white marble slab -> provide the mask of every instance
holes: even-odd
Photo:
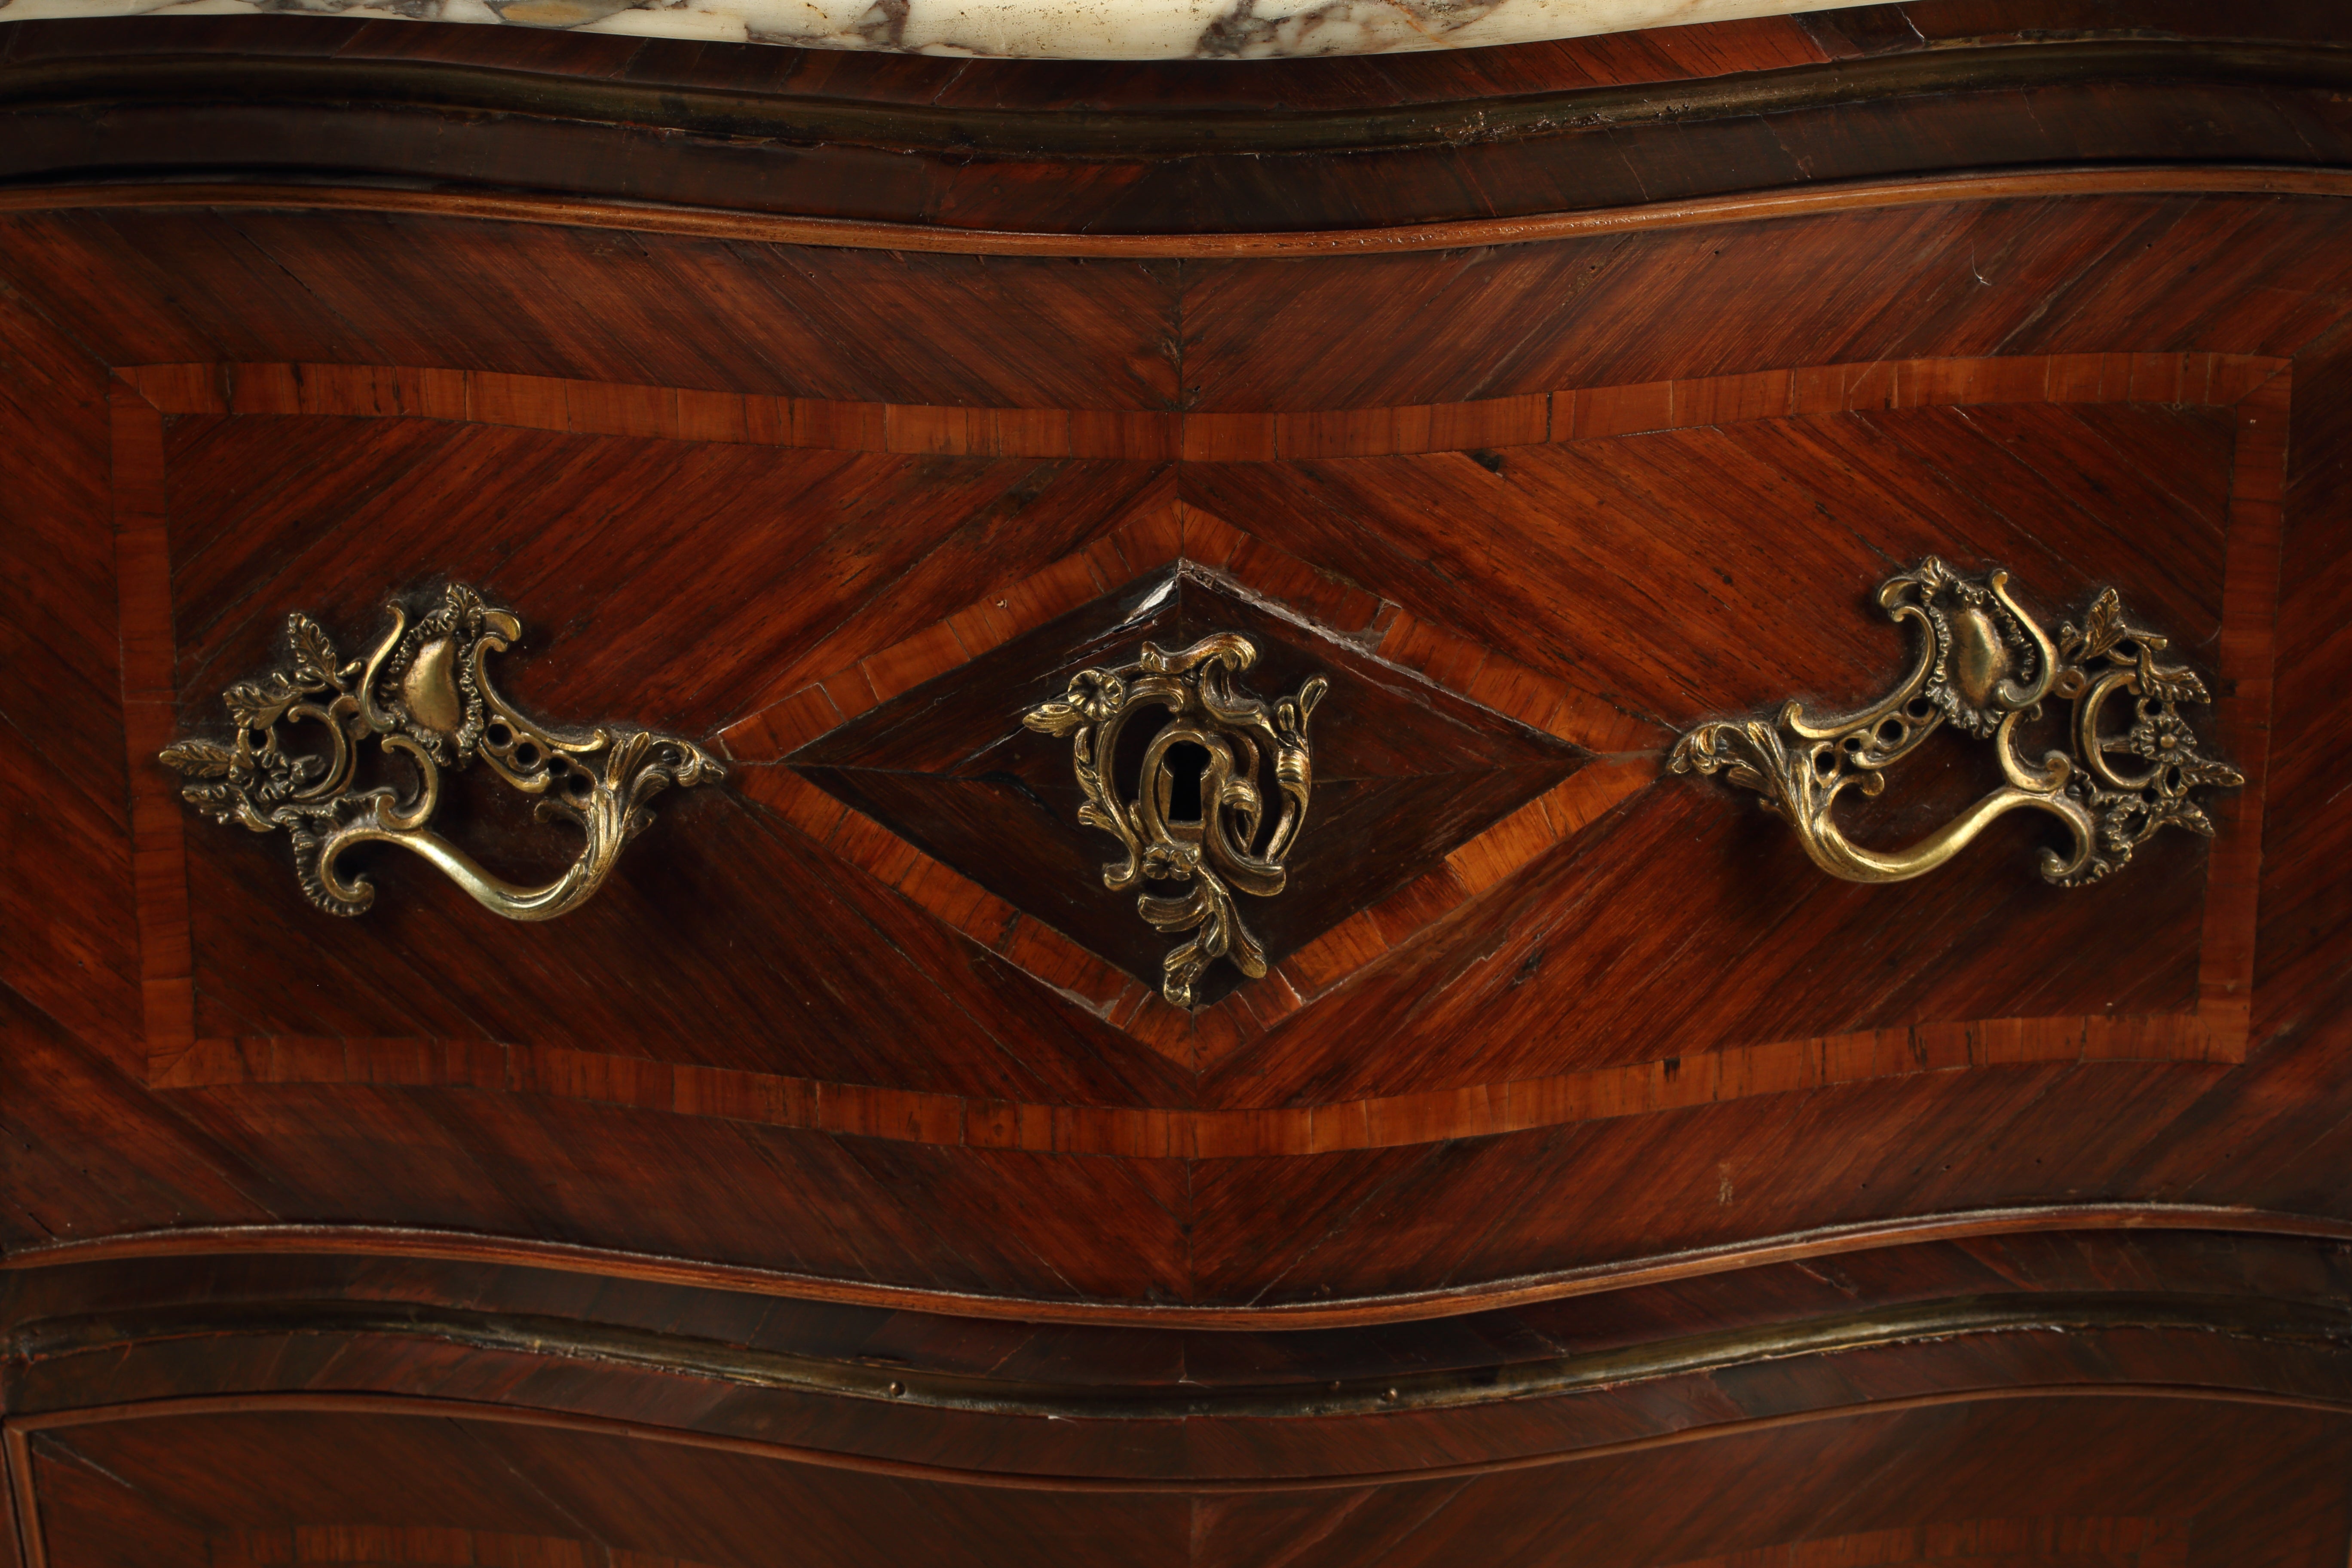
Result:
[[[1831,8],[1871,0],[0,0],[0,22],[65,17],[309,13],[445,23],[513,25],[655,37],[974,57],[1103,59],[1264,58],[1472,47]]]

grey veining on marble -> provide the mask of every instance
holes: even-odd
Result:
[[[0,22],[66,17],[290,14],[529,26],[655,37],[974,57],[1092,59],[1265,58],[1473,47],[1830,8],[1870,0],[0,0]]]

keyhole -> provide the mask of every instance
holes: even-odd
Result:
[[[1205,748],[1191,742],[1181,742],[1170,746],[1161,758],[1171,786],[1167,818],[1172,822],[1196,822],[1202,817],[1202,779],[1210,759]]]

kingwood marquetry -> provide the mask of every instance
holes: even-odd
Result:
[[[792,1547],[841,1563],[1527,1564],[1810,1568],[1852,1560],[2198,1568],[2344,1560],[2352,1400],[2342,1248],[2352,1221],[2352,882],[2340,744],[2352,327],[2341,18],[2325,3],[2241,10],[2167,0],[1929,0],[1517,50],[1102,70],[296,16],[1,26],[0,412],[20,461],[0,487],[0,780],[8,786],[0,968],[0,1565],[510,1562],[751,1568]],[[2030,873],[2047,825],[2013,816],[1932,877],[1879,888],[1827,879],[1752,801],[1661,768],[1674,735],[1796,697],[1824,711],[1890,689],[1911,653],[1870,595],[1929,555],[1974,578],[1999,567],[2045,626],[2112,591],[2209,689],[2196,744],[2247,781],[2101,885],[2055,894]],[[521,711],[612,718],[705,746],[727,780],[669,796],[593,901],[544,926],[500,921],[394,855],[362,921],[312,910],[268,837],[185,820],[162,745],[230,739],[216,695],[278,665],[289,611],[362,638],[391,593],[433,595],[471,583],[529,628],[499,670]],[[1159,955],[1075,914],[1109,842],[1071,825],[1068,744],[1020,728],[1160,584],[1170,626],[1251,636],[1262,696],[1323,676],[1311,823],[1262,915],[1269,973],[1185,1012],[1160,995]],[[1938,734],[1849,831],[1874,847],[1910,843],[1988,788],[1989,757]],[[436,827],[514,876],[553,877],[576,844],[453,772]]]

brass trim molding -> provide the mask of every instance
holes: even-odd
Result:
[[[210,209],[395,215],[443,219],[537,224],[766,244],[943,254],[1147,259],[1342,257],[1542,243],[1597,235],[1688,228],[1955,203],[2131,195],[2244,195],[2352,198],[2352,169],[2215,164],[2028,169],[1824,183],[1814,186],[1490,218],[1454,219],[1364,228],[1283,231],[1083,233],[975,228],[582,196],[413,190],[361,184],[218,180],[26,185],[0,190],[0,212]]]
[[[1121,1421],[1281,1420],[1435,1410],[1543,1398],[1762,1363],[1972,1335],[2134,1330],[2208,1334],[2340,1350],[2352,1346],[2352,1313],[2342,1307],[2259,1297],[2119,1291],[1986,1294],[1948,1298],[1497,1364],[1219,1385],[1192,1381],[1171,1389],[1012,1378],[762,1349],[656,1331],[538,1314],[514,1314],[390,1301],[300,1300],[88,1314],[25,1321],[9,1333],[9,1358],[29,1365],[83,1353],[115,1358],[143,1345],[200,1339],[340,1335],[427,1340],[473,1350],[597,1363],[748,1386],[989,1415]]]
[[[1729,783],[1759,793],[1765,807],[1789,821],[1815,865],[1843,880],[1883,884],[1915,879],[1949,861],[1993,820],[2015,809],[2036,809],[2061,819],[2073,840],[2069,853],[2043,850],[2041,874],[2057,886],[2086,886],[2120,869],[2153,834],[2170,825],[2210,838],[2214,828],[2194,796],[2200,789],[2242,785],[2242,773],[2202,754],[2179,707],[2210,701],[2201,679],[2187,667],[2157,661],[2168,639],[2126,624],[2115,589],[2099,595],[2080,626],[2065,623],[2054,642],[2009,595],[2005,571],[1966,579],[1934,557],[1882,584],[1877,601],[1894,621],[1916,625],[1923,638],[1912,672],[1871,707],[1837,717],[1809,719],[1797,700],[1785,703],[1777,720],[1705,722],[1680,739],[1669,757],[1673,772],[1723,773]],[[1886,772],[1947,722],[1993,746],[2005,783],[1919,842],[1899,852],[1873,851],[1848,839],[1832,816],[1838,795],[1850,785],[1873,797],[1885,791]],[[2073,703],[2061,748],[2045,751],[2037,767],[2019,749],[2052,700]],[[2129,725],[2119,732],[2107,726],[2110,704],[2129,700]]]
[[[1126,856],[1102,868],[1102,883],[1115,891],[1139,888],[1137,910],[1156,930],[1196,933],[1163,959],[1162,994],[1174,1007],[1190,1008],[1197,978],[1218,958],[1227,958],[1253,980],[1267,973],[1265,950],[1242,921],[1232,897],[1234,889],[1265,899],[1281,894],[1286,883],[1286,859],[1304,826],[1313,778],[1307,722],[1328,686],[1324,676],[1310,677],[1295,695],[1269,705],[1237,689],[1232,681],[1257,659],[1255,645],[1239,634],[1219,632],[1172,654],[1147,642],[1135,664],[1078,671],[1064,698],[1036,706],[1024,717],[1027,729],[1072,741],[1075,773],[1087,799],[1078,818],[1119,838]],[[1168,717],[1147,741],[1131,795],[1117,777],[1122,737],[1139,710],[1164,708]],[[1180,746],[1202,756],[1194,802],[1180,801],[1173,756]],[[1260,763],[1270,765],[1280,809],[1269,824]],[[1139,889],[1144,882],[1183,885],[1189,890],[1172,898]]]
[[[223,700],[237,730],[230,744],[184,739],[160,752],[160,760],[184,775],[183,798],[223,824],[289,833],[304,896],[326,913],[355,917],[372,906],[375,889],[365,876],[345,877],[336,862],[346,848],[366,842],[394,843],[428,860],[491,912],[518,921],[549,921],[582,905],[602,886],[626,843],[650,821],[649,801],[663,790],[719,781],[724,769],[694,743],[674,737],[619,728],[555,729],[526,718],[495,689],[485,661],[520,637],[520,620],[464,584],[449,584],[439,605],[412,625],[401,604],[389,605],[393,625],[366,659],[344,662],[319,624],[297,612],[287,623],[291,667],[227,689]],[[563,875],[541,887],[518,886],[490,873],[427,826],[440,804],[441,774],[478,761],[508,786],[538,799],[539,817],[567,820],[583,830],[587,842]],[[362,745],[406,763],[416,786],[406,797],[394,785],[361,787]],[[287,742],[298,731],[323,742],[325,754]]]

